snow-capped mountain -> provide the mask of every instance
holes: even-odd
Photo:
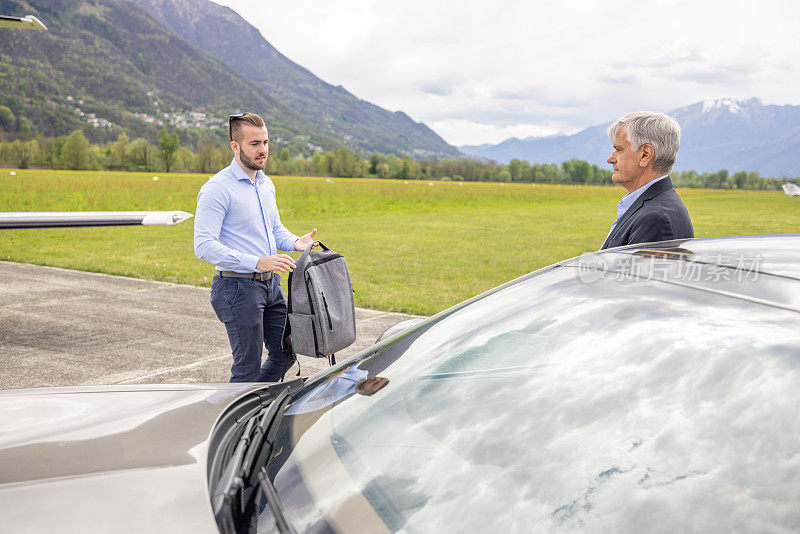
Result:
[[[731,171],[757,171],[766,176],[800,176],[800,106],[782,105],[764,105],[757,97],[746,100],[724,99],[700,102],[668,112],[682,127],[681,147],[675,169],[709,172],[725,169]],[[605,161],[610,152],[610,143],[605,133],[609,123],[584,129],[573,135],[521,140],[513,138],[496,145],[483,145],[479,147],[459,147],[461,151],[468,154],[497,160],[505,163],[515,158],[536,162],[561,162],[575,157],[603,167],[608,165]]]

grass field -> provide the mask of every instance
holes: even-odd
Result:
[[[282,222],[297,235],[318,227],[318,238],[348,258],[358,306],[430,315],[484,290],[548,264],[600,247],[616,214],[616,203],[625,191],[619,187],[440,182],[407,182],[390,180],[275,177]],[[192,243],[193,221],[170,227],[136,227],[0,231],[0,259],[198,285],[210,285],[214,267],[194,257]],[[155,210],[182,210],[194,213],[196,193],[208,176],[171,174],[154,181],[152,173],[130,173],[18,170],[12,177],[8,170],[0,170],[0,211]],[[778,192],[707,190],[680,190],[698,237],[730,235],[800,232],[800,200]]]

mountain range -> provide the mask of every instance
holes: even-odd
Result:
[[[387,111],[325,82],[279,53],[259,32],[231,10],[205,0],[0,0],[0,12],[10,15],[34,14],[46,23],[49,32],[13,31],[0,32],[0,104],[12,109],[17,119],[15,132],[41,133],[47,136],[64,135],[79,127],[94,141],[112,140],[123,130],[133,135],[155,138],[155,131],[171,117],[191,112],[218,118],[220,132],[228,114],[246,110],[257,112],[267,120],[273,137],[301,153],[344,146],[365,154],[373,151],[421,156],[456,156],[459,152],[422,123],[415,122],[404,113]],[[94,128],[87,121],[87,116],[95,120]],[[96,118],[103,118],[98,129]]]
[[[13,137],[40,134],[52,138],[80,128],[94,143],[115,140],[121,131],[155,141],[157,130],[165,125],[179,126],[182,142],[193,145],[207,135],[224,140],[226,115],[248,109],[264,116],[277,147],[289,147],[292,153],[309,154],[315,150],[346,147],[365,155],[375,151],[424,157],[457,157],[462,154],[425,125],[400,112],[392,112],[360,99],[339,86],[330,85],[280,53],[256,29],[230,9],[205,0],[0,0],[0,13],[11,15],[34,14],[47,24],[49,32],[7,30],[0,32],[0,104],[13,112],[13,121],[2,108],[0,128]],[[713,172],[720,169],[754,171],[771,176],[800,176],[800,106],[765,105],[754,97],[748,100],[726,99],[700,102],[668,112],[680,122],[684,134],[675,169]],[[576,158],[604,167],[611,146],[605,131],[610,122],[567,135],[522,139],[512,138],[495,145],[459,146],[462,153],[506,163],[513,159],[557,163]]]
[[[458,151],[425,125],[414,121],[403,112],[391,112],[356,97],[342,87],[328,84],[281,54],[252,26],[232,10],[206,0],[129,0],[143,8],[164,26],[205,52],[224,63],[242,77],[254,83],[287,107],[297,111],[318,131],[344,139],[349,147],[361,152],[375,151],[387,153],[405,152],[419,157],[442,155],[457,156]]]
[[[741,170],[756,171],[768,176],[800,176],[800,106],[782,105],[764,105],[757,97],[746,100],[724,99],[700,102],[668,112],[682,126],[681,146],[674,170],[694,170],[698,172],[715,172],[723,168],[733,172]],[[587,128],[574,134],[522,139],[512,138],[495,145],[487,144],[458,147],[463,153],[506,163],[515,158],[540,163],[549,162],[558,163],[575,158],[604,167],[611,149],[606,130],[612,121],[605,124]]]

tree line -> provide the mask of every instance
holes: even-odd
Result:
[[[480,181],[567,184],[611,184],[612,171],[575,158],[561,163],[536,163],[515,159],[505,165],[468,158],[414,159],[408,156],[374,153],[367,158],[345,148],[314,152],[311,156],[291,155],[289,148],[274,148],[268,159],[266,173],[274,175],[313,175],[343,177],[372,177],[409,180]],[[83,170],[111,170],[213,173],[228,165],[232,158],[231,150],[212,137],[199,139],[194,150],[181,144],[176,132],[162,128],[158,133],[158,143],[153,143],[144,138],[130,139],[126,133],[121,133],[115,142],[91,144],[79,129],[69,135],[53,138],[39,137],[26,140],[0,141],[0,163],[25,168],[32,167]],[[780,189],[783,179],[761,176],[756,172],[741,171],[731,174],[725,169],[712,173],[698,173],[694,171],[674,172],[670,175],[676,187],[769,190]]]

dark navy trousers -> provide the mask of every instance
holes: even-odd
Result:
[[[225,324],[233,355],[230,382],[279,382],[292,363],[281,351],[281,342],[287,315],[287,306],[285,297],[280,284],[280,277],[274,273],[271,279],[263,282],[245,278],[226,277],[214,276],[211,292],[211,304],[219,319]],[[268,351],[268,358],[262,363],[262,350],[265,345]]]

